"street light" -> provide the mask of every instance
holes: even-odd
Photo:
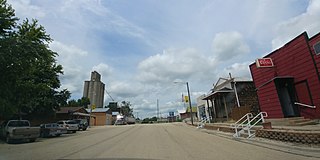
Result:
[[[176,83],[186,83],[188,95],[189,104],[191,117],[191,123],[193,126],[193,115],[191,103],[191,99],[190,95],[189,86],[188,82],[173,82]]]

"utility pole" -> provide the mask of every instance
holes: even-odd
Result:
[[[157,99],[157,119],[159,119],[159,99]]]
[[[190,95],[189,86],[188,82],[186,82],[188,94],[189,101],[190,111],[191,116],[190,114],[191,117],[191,122],[193,126],[193,118],[192,107]]]

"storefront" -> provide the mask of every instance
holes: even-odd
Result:
[[[320,76],[319,72],[320,66],[320,35],[319,33],[311,38],[309,38],[306,32],[304,32],[280,48],[260,59],[257,59],[256,62],[250,65],[251,74],[256,88],[259,102],[260,110],[268,113],[268,118],[276,118],[297,117],[302,116],[307,118],[316,119],[320,119]]]

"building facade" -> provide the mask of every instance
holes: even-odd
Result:
[[[320,68],[320,33],[310,38],[308,36],[306,32],[304,32],[280,48],[274,51],[250,65],[251,74],[256,87],[261,111],[268,112],[268,118],[281,118],[302,116],[307,118],[316,119],[320,119],[320,76],[319,72]]]
[[[86,108],[87,112],[91,113],[92,118],[90,119],[90,123],[92,126],[96,126],[111,125],[112,123],[112,115],[108,113],[109,109],[110,108],[98,108],[91,110],[92,109],[87,109]]]
[[[206,96],[204,95],[202,95],[198,97],[197,100],[197,110],[198,120],[200,121],[205,118],[210,118],[209,109],[207,104],[205,100],[202,99]]]
[[[89,81],[85,81],[84,84],[83,97],[86,97],[90,99],[91,106],[92,105],[93,105],[98,108],[102,108],[104,104],[104,97],[105,85],[102,81],[101,83],[101,76],[98,72],[94,71],[91,74],[91,80]]]
[[[230,78],[220,78],[215,84],[208,94],[201,99],[206,100],[208,108],[209,115],[213,122],[216,122],[232,120],[237,120],[247,113],[252,112],[250,113],[256,114],[259,112],[259,108],[257,96],[254,85],[252,80],[245,78],[233,78],[230,74]]]

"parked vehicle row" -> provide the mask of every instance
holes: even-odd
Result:
[[[51,123],[41,124],[40,127],[32,127],[30,126],[30,122],[27,120],[14,120],[4,121],[0,126],[0,137],[4,139],[7,143],[10,143],[15,140],[29,140],[30,142],[34,142],[39,137],[57,137],[63,134],[70,133],[75,133],[80,130],[86,131],[88,124],[87,120],[83,119],[77,119],[75,120],[63,120],[59,121],[56,123]]]
[[[46,124],[41,124],[40,127],[40,135],[41,137],[45,137],[60,136],[61,134],[65,134],[67,133],[67,129],[65,127],[61,127],[56,123],[50,123]]]
[[[40,135],[40,128],[38,127],[30,127],[30,122],[26,120],[10,120],[2,123],[1,126],[0,131],[1,129],[0,136],[0,137],[4,138],[7,143],[11,143],[11,141],[19,139],[28,140],[31,142],[34,142]]]

